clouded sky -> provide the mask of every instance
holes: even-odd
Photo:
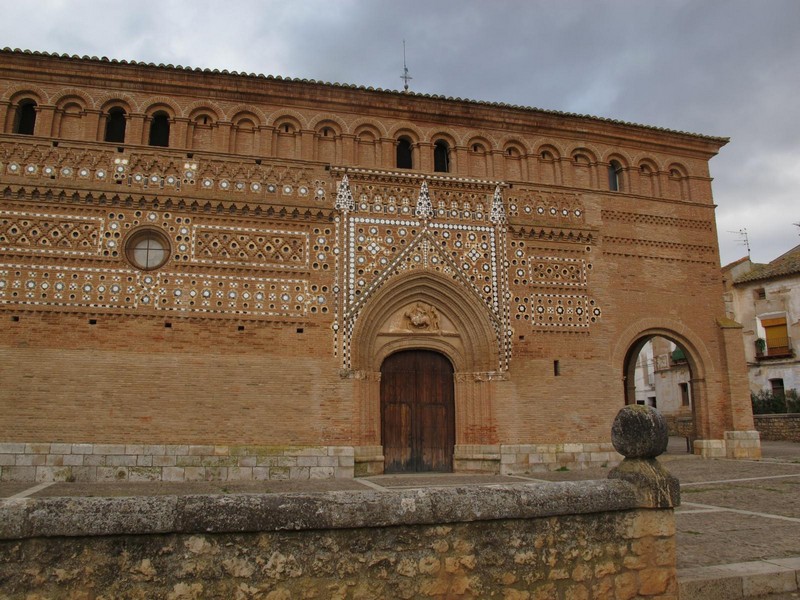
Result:
[[[566,111],[731,138],[731,142],[711,161],[722,264],[747,254],[736,231],[747,229],[754,261],[767,262],[800,243],[800,167],[800,0],[371,0],[205,1],[27,0],[23,2],[4,2],[0,11],[0,46],[25,49],[270,74],[400,90],[405,38],[412,91]]]

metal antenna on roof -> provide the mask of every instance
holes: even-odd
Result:
[[[404,68],[403,74],[400,78],[404,80],[404,91],[408,93],[409,87],[408,82],[413,78],[410,76],[409,71],[406,65],[406,45],[405,40],[403,40]]]
[[[741,228],[738,232],[734,231],[727,232],[739,235],[739,240],[737,244],[746,246],[748,258],[750,256],[751,252],[748,235],[746,228]]]

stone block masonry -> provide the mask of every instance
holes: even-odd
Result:
[[[291,446],[147,444],[30,443],[0,443],[0,481],[28,481],[32,482],[65,481],[222,481],[342,479],[382,473],[384,460],[381,447],[321,446]],[[454,471],[464,473],[475,472],[520,475],[551,471],[563,468],[576,469],[615,466],[622,459],[610,443],[569,443],[565,444],[491,445],[465,445],[456,447]]]
[[[135,444],[3,443],[0,447],[0,481],[168,481],[172,482],[191,481],[285,480],[338,479],[354,477],[354,448],[345,446],[258,446]]]
[[[761,439],[773,441],[787,441],[800,442],[800,414],[794,413],[788,414],[754,415],[755,426],[761,434]]]

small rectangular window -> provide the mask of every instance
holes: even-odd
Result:
[[[766,299],[766,293],[765,288],[759,288],[755,290],[756,299],[762,299],[760,300]]]
[[[776,378],[774,379],[770,379],[771,392],[773,396],[777,399],[784,399],[785,395],[784,380],[781,378]]]
[[[788,333],[786,316],[773,318],[761,318],[761,324],[765,332],[766,352],[767,356],[787,356],[791,355],[791,347]]]
[[[690,406],[690,397],[689,384],[684,382],[679,384],[680,392],[681,394],[682,406]]]

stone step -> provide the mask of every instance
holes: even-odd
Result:
[[[681,600],[735,600],[741,598],[763,597],[769,594],[795,592],[800,591],[800,556],[781,559],[767,560],[703,567],[697,567],[678,569],[678,577]]]

